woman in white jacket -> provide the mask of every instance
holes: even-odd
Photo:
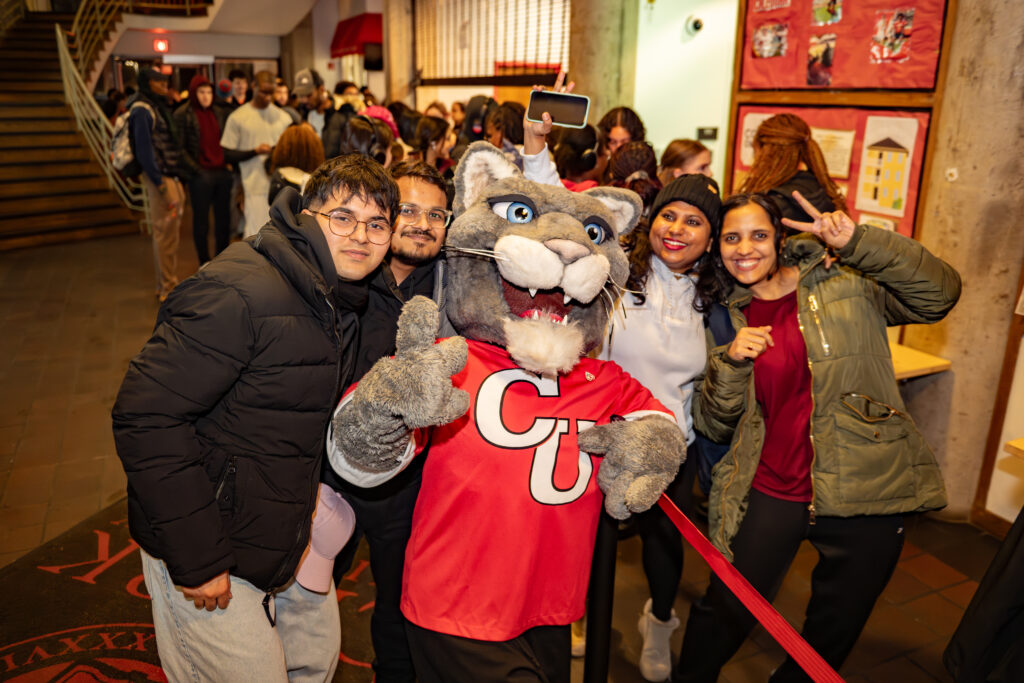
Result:
[[[721,201],[716,181],[699,174],[686,174],[675,179],[657,193],[648,216],[623,241],[631,263],[627,289],[612,319],[600,358],[615,361],[651,391],[674,414],[691,447],[695,439],[691,411],[694,378],[704,373],[707,352],[702,301],[714,302],[716,287],[720,287],[708,256],[712,240],[718,232]],[[683,549],[680,535],[660,508],[656,507],[640,516],[639,529],[643,544],[642,559],[651,594],[637,624],[644,641],[639,664],[642,675],[648,681],[665,681],[671,670],[669,639],[680,622],[672,608],[682,574]],[[684,512],[688,508],[697,465],[691,448],[688,459],[666,493]]]

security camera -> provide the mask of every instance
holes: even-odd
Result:
[[[703,20],[698,17],[692,15],[686,19],[685,29],[687,33],[691,35],[695,35],[703,29],[704,25]]]

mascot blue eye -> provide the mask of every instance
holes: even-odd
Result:
[[[533,220],[535,212],[532,207],[522,202],[506,201],[492,204],[492,209],[495,214],[515,224],[520,224],[527,223]]]
[[[605,241],[607,234],[606,229],[601,225],[597,223],[590,223],[585,226],[585,230],[589,239],[594,243],[598,245]]]

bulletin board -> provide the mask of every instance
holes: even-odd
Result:
[[[791,113],[803,118],[812,129],[812,136],[821,147],[830,175],[847,197],[848,211],[855,221],[874,225],[909,236],[913,235],[930,115],[929,111],[916,111],[830,107],[793,107],[766,105],[740,105],[733,126],[738,132],[734,139],[732,189],[740,186],[753,161],[752,141],[758,125],[774,114]]]
[[[740,87],[744,89],[799,89],[812,88],[873,89],[933,89],[936,83],[946,6],[945,0],[746,0]]]
[[[758,122],[775,113],[792,113],[806,120],[826,157],[831,176],[845,193],[852,218],[916,237],[931,176],[932,148],[935,142],[958,0],[743,0],[739,7],[724,190],[726,195],[736,191],[752,164],[751,138]]]

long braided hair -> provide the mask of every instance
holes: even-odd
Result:
[[[845,199],[837,186],[829,176],[823,155],[817,142],[813,140],[808,124],[797,115],[786,113],[773,116],[760,124],[754,137],[754,145],[758,150],[753,166],[739,189],[743,193],[765,193],[788,181],[798,172],[800,162],[804,163],[827,193],[837,210],[847,211]]]

